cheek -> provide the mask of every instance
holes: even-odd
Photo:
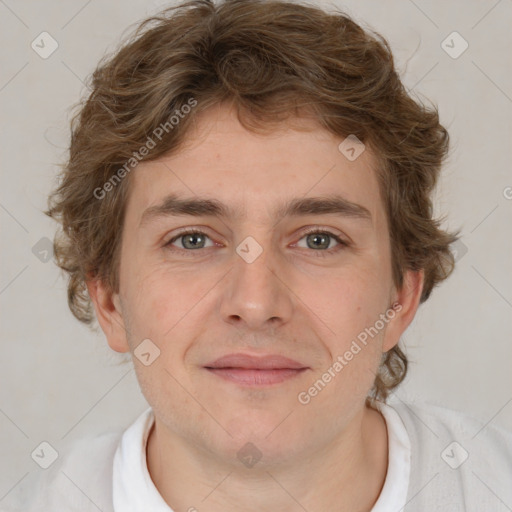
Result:
[[[130,277],[130,285],[126,291],[132,327],[132,336],[137,337],[141,336],[157,340],[176,323],[183,314],[182,310],[188,302],[187,297],[187,288],[183,288],[179,283],[179,278],[172,279],[158,268],[144,273],[135,271]]]
[[[303,285],[303,296],[307,298],[306,303],[313,313],[310,317],[315,323],[315,330],[322,340],[328,356],[322,365],[317,368],[312,383],[319,379],[324,382],[329,381],[328,388],[317,403],[327,405],[331,400],[341,406],[353,400],[364,398],[372,385],[381,359],[383,337],[385,330],[380,323],[375,325],[387,308],[387,289],[385,276],[381,275],[375,265],[364,268],[353,268],[321,281],[322,286],[311,286],[311,281]]]
[[[172,417],[180,417],[179,411],[194,408],[194,403],[179,383],[187,382],[186,370],[183,366],[184,355],[190,343],[197,335],[198,323],[194,316],[194,308],[208,289],[207,283],[193,280],[193,276],[188,277],[175,271],[171,272],[163,267],[153,267],[151,271],[137,276],[132,275],[132,283],[128,300],[131,320],[130,343],[133,351],[142,340],[149,339],[155,344],[159,351],[158,355],[150,365],[146,366],[137,361],[134,353],[134,364],[139,384],[147,401],[158,410],[174,410]],[[188,383],[186,388],[194,394],[193,386]],[[172,409],[168,402],[170,396],[173,402]]]
[[[373,268],[357,268],[353,267],[336,272],[331,272],[329,277],[315,280],[305,279],[302,283],[298,282],[297,295],[323,326],[322,330],[329,336],[335,336],[342,345],[352,336],[357,335],[360,330],[374,323],[385,310],[388,293],[385,277]]]
[[[194,339],[194,334],[198,327],[197,316],[199,312],[198,306],[204,305],[207,294],[214,286],[218,279],[198,279],[197,273],[183,272],[165,265],[154,266],[150,271],[133,278],[129,301],[133,328],[131,333],[134,338],[151,338],[164,351],[169,352],[171,349],[175,356],[181,349],[179,339],[184,338],[179,334],[184,332],[188,333],[187,339]]]

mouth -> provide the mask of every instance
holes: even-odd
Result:
[[[268,386],[284,382],[294,378],[305,372],[309,367],[291,359],[278,355],[254,356],[246,354],[230,354],[214,361],[204,367],[213,374],[225,380],[230,381],[243,386]]]

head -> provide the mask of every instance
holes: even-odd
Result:
[[[449,247],[458,235],[444,231],[433,217],[432,196],[448,146],[448,133],[440,124],[437,110],[413,99],[400,82],[388,44],[380,35],[366,31],[341,12],[328,13],[296,2],[231,0],[217,5],[205,0],[197,0],[168,9],[140,24],[125,45],[101,61],[91,78],[90,91],[73,119],[70,152],[59,185],[50,198],[48,213],[63,225],[55,240],[56,263],[69,274],[68,301],[74,317],[91,326],[96,316],[113,350],[134,353],[144,339],[158,357],[147,367],[134,357],[138,378],[147,400],[177,430],[194,431],[193,425],[211,421],[205,409],[218,411],[219,424],[242,440],[268,433],[293,403],[297,408],[295,430],[286,438],[301,443],[306,431],[325,430],[329,409],[353,413],[364,401],[383,400],[405,379],[408,361],[398,343],[420,304],[428,299],[434,287],[451,274],[454,263]],[[275,390],[242,391],[212,380],[205,366],[215,358],[235,351],[287,354],[308,366],[307,373]],[[216,426],[194,434],[213,439]],[[321,392],[307,391],[318,378],[323,381]],[[332,367],[338,356],[346,355],[341,369]],[[207,408],[196,407],[190,393]],[[330,424],[334,433],[343,417]]]

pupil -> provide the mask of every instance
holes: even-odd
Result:
[[[192,248],[196,248],[201,242],[201,238],[202,238],[200,234],[190,234],[185,238],[186,242],[185,245],[186,247],[188,243],[191,247]]]
[[[323,234],[314,234],[316,235],[311,235],[311,237],[314,241],[313,242],[315,248],[321,247],[325,246],[326,248],[328,245],[328,241],[326,245],[325,242],[327,240],[327,236]],[[320,242],[320,245],[317,244],[317,242]],[[322,238],[324,242],[322,245]]]

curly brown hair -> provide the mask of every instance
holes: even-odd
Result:
[[[454,258],[449,248],[459,234],[440,230],[441,220],[433,219],[432,193],[449,146],[449,132],[440,124],[437,108],[413,99],[405,89],[395,69],[391,48],[381,35],[363,28],[341,11],[326,12],[315,6],[278,0],[226,0],[216,5],[209,0],[193,0],[164,10],[138,24],[130,36],[115,51],[103,57],[87,83],[91,93],[77,104],[78,110],[71,122],[71,138],[68,161],[62,166],[59,186],[49,195],[47,214],[63,226],[55,236],[54,251],[57,265],[68,274],[68,304],[76,319],[91,325],[95,316],[86,286],[87,279],[100,278],[113,293],[119,290],[119,259],[124,213],[131,182],[129,173],[99,199],[98,192],[133,157],[149,161],[179,150],[195,116],[214,105],[228,100],[236,107],[239,121],[250,131],[268,130],[288,117],[312,114],[321,126],[338,136],[355,135],[376,154],[379,185],[390,227],[393,281],[400,289],[405,269],[425,271],[421,302],[425,302],[436,285],[448,277],[454,268]],[[368,400],[386,400],[390,392],[402,382],[407,372],[407,357],[398,345],[385,353]],[[197,103],[194,109],[164,134],[154,148],[142,158],[137,152],[148,140],[148,135],[187,105],[192,97]]]

